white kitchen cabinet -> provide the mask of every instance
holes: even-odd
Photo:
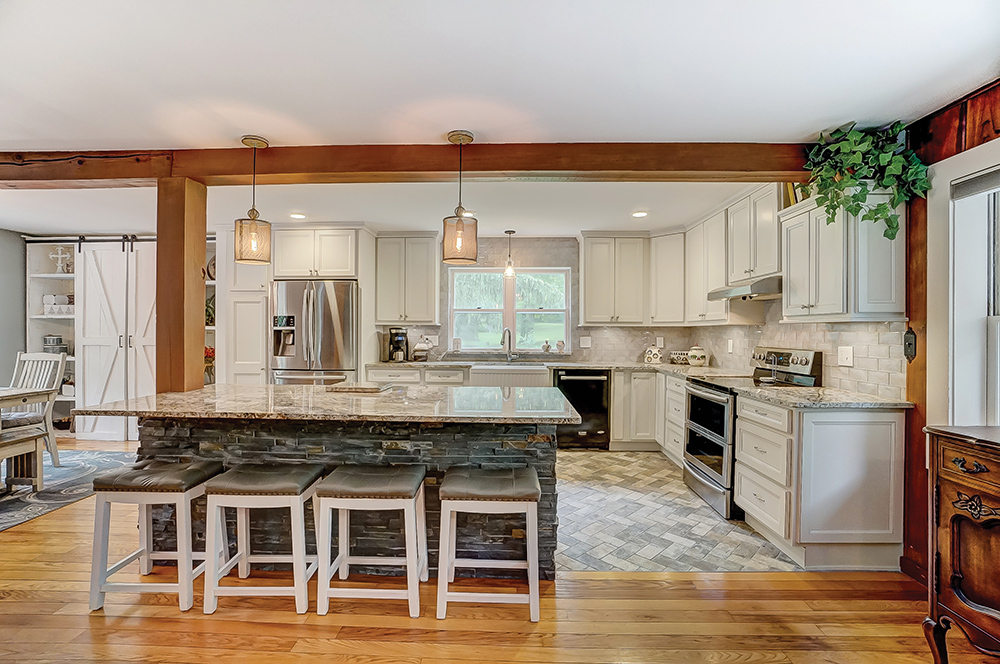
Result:
[[[707,292],[705,277],[705,241],[704,224],[700,224],[685,232],[685,318],[687,322],[702,322],[706,316]]]
[[[778,220],[781,198],[780,185],[770,184],[754,191],[746,198],[728,208],[727,282],[734,284],[780,273],[780,231]]]
[[[839,212],[834,223],[828,224],[825,209],[817,207],[814,201],[807,200],[779,213],[782,235],[783,288],[782,305],[784,319],[813,322],[870,321],[905,320],[905,226],[901,219],[901,228],[895,240],[888,240],[882,234],[885,227]],[[876,193],[868,198],[876,203],[887,198]]]
[[[613,370],[612,374],[610,423],[611,431],[611,450],[655,450],[659,447],[656,441],[656,373],[651,371],[629,370]]]
[[[156,245],[152,242],[138,242],[127,249],[116,243],[84,243],[76,256],[76,375],[78,408],[102,403],[155,394],[156,262]],[[135,422],[123,417],[79,417],[77,424],[77,438],[94,440],[124,440],[138,438]]]
[[[679,466],[682,465],[683,455],[685,414],[684,410],[685,400],[685,379],[676,376],[664,375],[664,381],[665,385],[663,414],[664,418],[664,439],[661,445],[661,449],[666,456]]]
[[[582,325],[634,325],[643,324],[645,320],[646,274],[647,239],[642,237],[610,237],[585,235],[581,249],[581,258],[583,318]]]
[[[655,439],[658,445],[663,449],[666,443],[666,375],[657,372],[655,382]]]
[[[685,319],[685,245],[683,233],[655,237],[650,240],[650,274],[651,324],[658,325],[683,324]]]
[[[438,324],[439,272],[438,247],[436,235],[412,237],[379,237],[376,242],[376,324],[384,325],[413,324]]]
[[[402,367],[394,367],[390,365],[367,367],[366,373],[368,382],[454,386],[461,386],[469,383],[468,369],[460,367],[435,366],[417,367],[408,366]]]
[[[656,374],[651,372],[632,372],[630,379],[629,407],[630,415],[630,436],[632,440],[655,441],[656,403]]]
[[[273,247],[273,277],[277,279],[294,278],[352,278],[357,276],[356,261],[356,231],[347,229],[328,229],[324,230],[298,229],[279,229],[272,231]]]
[[[746,511],[747,522],[798,563],[808,569],[897,569],[902,550],[903,448],[904,413],[900,410],[866,409],[814,409],[794,410],[739,396],[735,436],[735,502]]]
[[[712,290],[726,286],[727,270],[726,237],[726,211],[722,210],[685,232],[685,321],[687,325],[763,324],[763,305],[759,302],[747,302],[739,300],[708,300],[708,293]]]
[[[705,284],[704,321],[726,321],[728,312],[728,302],[724,300],[707,300],[707,293],[726,286],[726,231],[725,214],[717,214],[704,222]]]

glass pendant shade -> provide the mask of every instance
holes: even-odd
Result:
[[[271,223],[256,219],[256,210],[251,209],[250,218],[236,219],[235,224],[235,262],[249,264],[269,264],[271,260]]]
[[[444,263],[454,265],[472,265],[477,263],[478,257],[477,229],[478,223],[476,217],[464,216],[464,210],[459,206],[454,216],[446,217],[443,222],[442,259]]]

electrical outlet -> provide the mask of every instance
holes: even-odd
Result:
[[[433,347],[437,347],[439,343],[439,335],[426,335],[425,338]]]
[[[853,346],[838,346],[838,365],[851,367],[854,366],[854,357]]]
[[[591,337],[587,336],[580,336],[580,348],[591,348]]]
[[[664,337],[660,336],[656,336],[656,346],[661,348],[664,347]]]
[[[728,349],[728,353],[732,354],[734,351],[734,340],[729,338],[727,348]]]

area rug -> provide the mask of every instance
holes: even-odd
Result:
[[[0,496],[0,532],[87,497],[93,494],[92,482],[94,477],[106,471],[135,463],[136,455],[131,452],[60,450],[61,467],[53,467],[48,453],[44,453],[44,491],[34,492],[27,486],[16,487],[9,493]]]

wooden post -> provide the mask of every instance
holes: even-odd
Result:
[[[157,237],[156,288],[157,310],[156,345],[156,377],[157,393],[198,389],[204,386],[205,286],[203,272],[206,256],[207,187],[203,184],[181,176],[157,179]]]

